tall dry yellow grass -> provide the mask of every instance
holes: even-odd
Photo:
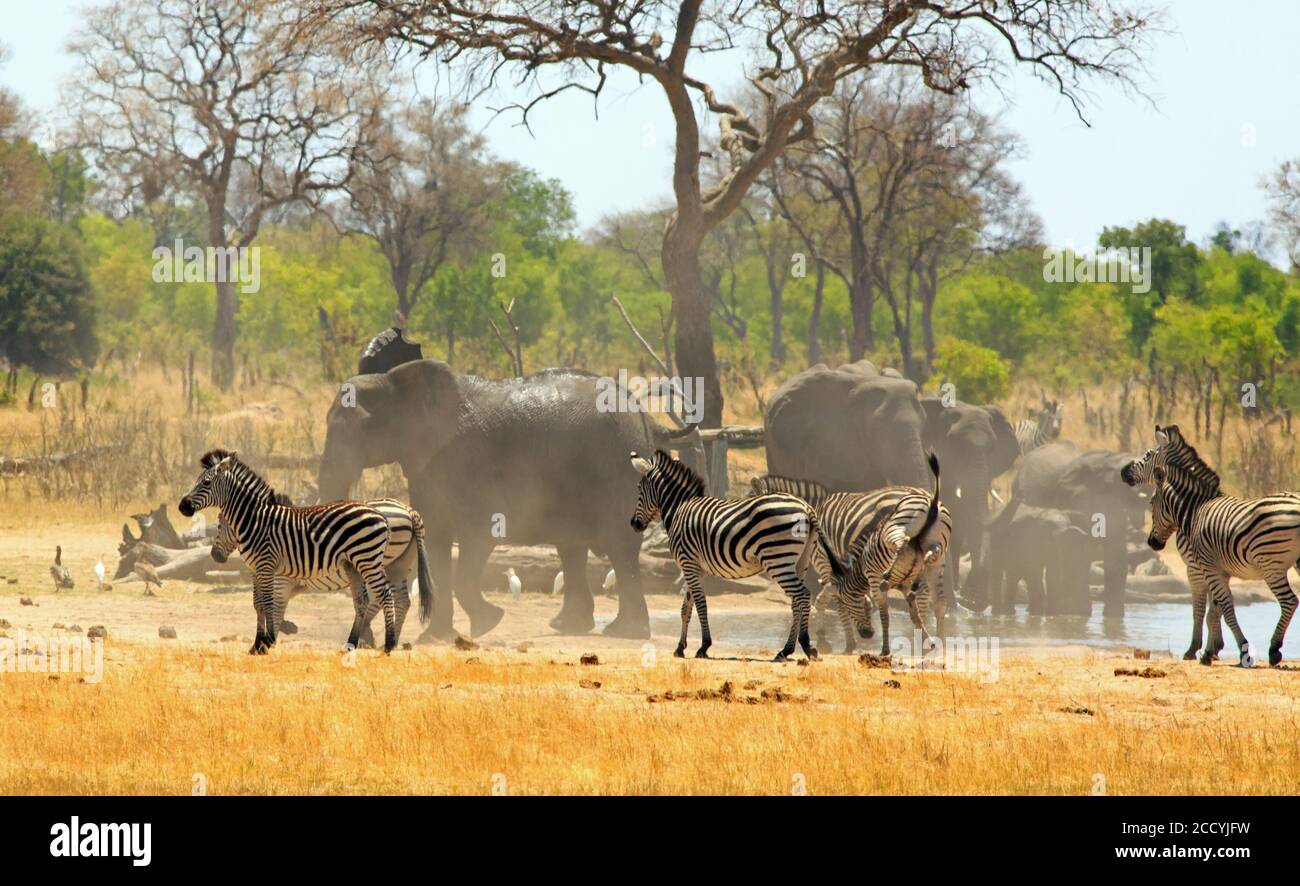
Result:
[[[1298,673],[1145,661],[1168,673],[1164,678],[1115,677],[1113,670],[1135,661],[1095,654],[1003,655],[998,680],[985,684],[974,674],[888,671],[839,656],[804,667],[756,662],[673,660],[663,648],[649,667],[638,652],[606,654],[599,665],[579,665],[577,655],[499,650],[418,649],[394,654],[362,653],[349,669],[337,653],[285,648],[263,659],[232,643],[165,647],[109,642],[102,683],[83,683],[74,675],[0,674],[0,790],[9,793],[191,793],[197,783],[210,793],[591,793],[789,793],[801,787],[811,794],[974,793],[1144,793],[1295,793],[1300,787],[1297,697]],[[716,696],[730,680],[731,700]]]

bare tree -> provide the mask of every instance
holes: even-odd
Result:
[[[491,230],[492,210],[502,193],[512,166],[491,160],[486,154],[482,137],[466,127],[464,105],[440,109],[423,100],[392,116],[374,115],[376,132],[354,163],[354,172],[348,185],[347,226],[374,239],[388,262],[400,314],[409,317],[423,289],[447,260],[465,254],[481,243]]]
[[[208,247],[223,251],[250,246],[267,216],[293,204],[319,205],[323,195],[345,183],[361,129],[353,101],[362,88],[343,79],[338,61],[323,54],[298,4],[289,0],[158,0],[148,3],[115,0],[88,11],[84,27],[69,45],[84,67],[71,86],[70,106],[75,108],[76,143],[88,149],[102,168],[137,175],[176,175],[181,186],[197,194],[206,211]],[[222,389],[233,384],[238,294],[234,280],[216,282],[216,311],[212,335],[212,379]],[[146,186],[144,200],[161,193],[161,181]],[[372,69],[366,73],[382,82],[384,77]]]
[[[676,207],[662,238],[661,262],[676,314],[676,346],[679,371],[706,379],[705,424],[720,425],[723,405],[714,351],[709,298],[701,284],[700,249],[708,233],[737,209],[753,184],[787,147],[813,137],[812,107],[832,93],[838,80],[872,66],[905,66],[919,70],[928,88],[952,93],[993,72],[1005,56],[1030,66],[1078,108],[1082,84],[1089,75],[1128,77],[1150,19],[1115,0],[973,0],[952,4],[927,0],[859,0],[855,3],[802,0],[677,0],[311,0],[318,14],[359,39],[385,41],[446,62],[483,62],[475,69],[490,81],[507,65],[537,87],[534,97],[520,107],[525,124],[534,104],[567,89],[579,89],[599,98],[611,68],[625,68],[662,88],[675,120],[672,184]],[[708,53],[737,48],[758,54],[746,77],[763,97],[761,115],[749,115],[691,70],[691,62]],[[718,181],[704,187],[701,177],[701,116],[697,98],[716,125],[730,171]],[[559,83],[541,83],[542,71],[558,71]]]
[[[1276,229],[1293,268],[1300,269],[1300,158],[1284,161],[1273,176],[1265,181],[1264,186],[1269,199],[1269,219]]]

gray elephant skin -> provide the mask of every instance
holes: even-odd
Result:
[[[1074,576],[1088,575],[1095,545],[1089,533],[1090,521],[1082,512],[1032,506],[1012,499],[989,524],[991,595],[994,614],[1014,615],[1019,584],[1023,580],[1026,587],[1029,615],[1090,615],[1091,607],[1087,582],[1071,581]]]
[[[935,452],[943,465],[945,490],[944,501],[952,517],[953,529],[949,544],[949,566],[946,574],[952,577],[950,587],[957,590],[960,559],[964,553],[971,553],[971,570],[962,590],[972,608],[982,611],[988,604],[988,572],[983,563],[984,553],[982,542],[989,515],[989,500],[994,479],[1011,468],[1019,455],[1019,446],[1012,426],[999,407],[974,405],[938,397],[925,397],[920,401],[926,417],[923,438],[924,447]]]
[[[477,582],[495,545],[556,545],[566,578],[563,606],[551,625],[564,633],[585,633],[593,628],[593,599],[586,580],[588,551],[609,557],[617,577],[618,615],[604,633],[619,637],[649,638],[649,620],[639,575],[640,536],[631,530],[627,517],[635,503],[639,476],[628,460],[628,452],[664,448],[673,435],[642,412],[600,411],[597,376],[571,370],[547,370],[522,378],[496,381],[456,373],[442,361],[422,360],[400,364],[386,373],[358,375],[343,386],[328,413],[326,442],[318,479],[322,502],[346,497],[364,468],[399,463],[409,483],[411,503],[425,519],[427,545],[436,592],[434,618],[428,633],[443,638],[453,635],[450,587],[470,618],[472,635],[484,634],[498,623],[503,611],[483,599]],[[455,575],[451,575],[451,541],[460,543]]]
[[[924,417],[914,382],[880,373],[866,360],[832,369],[821,363],[790,378],[774,392],[763,419],[768,472],[775,475],[815,481],[834,491],[868,491],[889,485],[916,485],[927,489],[931,481],[922,444]]]
[[[1105,579],[1105,618],[1120,618],[1124,612],[1124,595],[1128,565],[1127,539],[1134,520],[1140,527],[1146,505],[1145,498],[1120,480],[1120,468],[1133,459],[1131,455],[1104,450],[1081,451],[1073,442],[1058,442],[1041,447],[1025,456],[1013,482],[1012,493],[1013,500],[1034,506],[1078,511],[1087,515],[1091,525],[1100,526],[1096,517],[1104,517],[1104,532],[1099,541]],[[1078,585],[1088,583],[1085,569],[1083,574],[1067,579],[1075,585],[1065,593],[1072,598],[1080,593]]]

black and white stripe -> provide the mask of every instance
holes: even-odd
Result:
[[[344,501],[299,508],[278,503],[270,486],[231,452],[213,449],[201,458],[202,474],[194,487],[179,503],[180,512],[187,517],[206,507],[218,507],[222,522],[229,524],[243,556],[254,576],[254,602],[258,623],[252,653],[265,653],[276,641],[277,626],[274,614],[274,586],[276,577],[305,581],[324,575],[347,575],[356,595],[363,592],[384,609],[386,653],[397,645],[395,599],[383,567],[389,536],[388,522],[379,510],[358,501]],[[349,648],[355,648],[363,626],[362,611],[358,610],[348,641]]]
[[[661,520],[686,586],[681,612],[681,636],[674,655],[684,656],[692,602],[700,620],[702,640],[695,657],[706,658],[711,641],[701,577],[707,575],[737,579],[764,573],[777,582],[791,599],[792,622],[787,642],[775,660],[784,662],[794,651],[796,639],[809,658],[818,656],[808,638],[809,594],[803,578],[812,551],[820,545],[827,555],[830,570],[838,581],[846,577],[833,553],[826,549],[814,508],[800,497],[784,494],[761,495],[736,500],[722,499],[704,495],[705,482],[688,467],[659,449],[651,461],[632,453],[632,463],[642,475],[638,488],[638,499],[630,525],[641,533],[656,519]]]
[[[1210,637],[1200,659],[1203,664],[1211,664],[1223,646],[1220,617],[1227,623],[1238,645],[1241,665],[1249,668],[1254,662],[1248,643],[1237,622],[1229,584],[1230,578],[1264,579],[1279,602],[1281,613],[1268,649],[1270,666],[1281,662],[1281,646],[1298,601],[1286,577],[1291,565],[1300,566],[1300,495],[1285,492],[1248,500],[1223,494],[1218,476],[1186,441],[1177,426],[1156,426],[1157,446],[1121,469],[1121,478],[1130,485],[1154,484],[1152,499],[1152,531],[1147,541],[1153,549],[1162,550],[1171,535],[1177,533],[1177,548],[1186,566],[1193,602],[1193,635],[1184,659],[1194,658],[1202,643],[1202,620],[1209,600]]]
[[[1057,401],[1044,398],[1040,409],[1036,415],[1017,422],[1014,428],[1016,439],[1022,456],[1059,438],[1062,425],[1062,405]]]
[[[378,499],[365,503],[384,514],[389,526],[389,540],[384,552],[384,569],[395,594],[396,629],[399,636],[410,605],[410,590],[418,576],[422,608],[427,611],[433,607],[433,587],[424,546],[424,523],[419,513],[407,504],[391,499]],[[276,575],[274,582],[272,613],[277,632],[285,616],[288,601],[302,592],[329,592],[352,588],[348,576],[340,574],[320,574],[307,578],[297,579]],[[211,556],[218,562],[223,562],[239,547],[233,530],[227,522],[221,521],[211,548]],[[364,595],[353,594],[354,607],[361,615],[364,625],[360,639],[363,644],[374,644],[370,625],[379,608],[378,603]],[[279,504],[293,504],[286,495],[274,495]]]
[[[798,496],[814,505],[827,546],[843,563],[849,560],[856,545],[872,536],[898,514],[905,523],[915,516],[918,504],[923,512],[928,510],[931,494],[919,487],[892,486],[864,493],[832,493],[819,484],[806,480],[768,475],[752,479],[751,488],[756,494],[781,492]],[[819,549],[813,552],[813,564],[821,584],[815,600],[821,613],[829,600],[834,599],[845,635],[846,653],[855,651],[855,631],[864,638],[873,636],[869,612],[874,606],[880,613],[884,649],[888,652],[889,612],[879,593],[850,594],[846,586],[832,582],[828,561]],[[913,625],[922,631],[924,641],[930,640],[926,624],[931,605],[935,607],[936,625],[942,627],[946,609],[942,592],[943,563],[951,528],[951,516],[940,504],[939,527],[934,534],[942,549],[918,578],[907,584],[893,585],[906,597]]]

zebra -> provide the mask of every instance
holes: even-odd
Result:
[[[275,644],[278,629],[273,608],[275,578],[308,579],[327,574],[344,574],[358,596],[363,585],[366,594],[384,608],[386,654],[397,645],[395,599],[383,567],[390,531],[384,515],[373,507],[357,501],[344,501],[299,508],[278,503],[270,486],[237,457],[237,452],[214,448],[199,459],[203,472],[193,488],[178,502],[181,515],[190,516],[203,508],[218,507],[222,522],[228,523],[254,576],[254,607],[257,614],[257,630],[250,654],[264,654]],[[364,623],[359,606],[347,646],[355,650]],[[427,620],[431,613],[422,596],[421,620]]]
[[[796,495],[812,504],[818,515],[821,529],[829,547],[843,563],[847,560],[855,542],[873,533],[903,504],[916,501],[915,496],[924,496],[928,507],[929,493],[915,486],[892,486],[865,493],[833,493],[813,481],[768,475],[751,479],[751,489],[756,494],[779,492]],[[933,598],[937,628],[942,632],[946,609],[942,583],[943,562],[951,527],[951,518],[946,508],[940,505],[940,541],[943,551],[910,586],[898,585],[908,602],[912,624],[923,632],[924,641],[929,647],[929,636],[924,624]],[[834,595],[845,637],[847,654],[855,650],[854,625],[862,638],[874,636],[870,620],[874,595],[853,596],[836,586]],[[831,580],[829,565],[819,550],[815,550],[811,559],[821,584],[814,601],[821,613]],[[888,631],[888,608],[878,606],[883,630]]]
[[[1187,442],[1176,425],[1156,428],[1157,445],[1121,469],[1120,478],[1131,486],[1147,484],[1156,486],[1151,498],[1152,529],[1147,542],[1154,550],[1162,550],[1172,534],[1177,533],[1177,548],[1187,568],[1193,603],[1193,635],[1184,659],[1194,659],[1202,644],[1202,622],[1209,597],[1209,641],[1200,657],[1201,664],[1210,665],[1223,647],[1220,616],[1227,624],[1238,644],[1241,667],[1254,667],[1254,657],[1237,621],[1229,584],[1230,578],[1264,579],[1279,602],[1281,613],[1269,646],[1269,665],[1281,663],[1281,646],[1298,601],[1287,580],[1287,570],[1293,565],[1300,569],[1300,495],[1288,491],[1249,500],[1222,493],[1219,476]]]
[[[1063,413],[1063,405],[1056,400],[1048,400],[1043,396],[1041,409],[1035,414],[1016,423],[1014,432],[1022,456],[1059,438],[1062,429]]]
[[[422,607],[428,610],[432,607],[434,585],[429,573],[424,544],[424,523],[419,513],[408,505],[392,499],[381,499],[365,502],[385,515],[389,529],[389,541],[384,553],[384,567],[390,583],[396,590],[395,605],[396,629],[399,636],[410,605],[409,590],[417,568]],[[347,577],[336,574],[326,574],[295,580],[282,576],[275,576],[272,614],[277,630],[283,621],[288,601],[303,591],[337,591],[349,586]],[[209,551],[217,563],[224,563],[239,546],[231,525],[224,520],[219,523],[218,532]],[[354,594],[354,607],[362,607],[364,624],[360,642],[374,645],[370,624],[378,610],[375,602]],[[274,493],[273,498],[278,505],[293,505],[288,496]]]
[[[770,494],[730,500],[706,496],[703,478],[662,450],[657,450],[652,461],[631,452],[632,465],[642,474],[631,527],[640,534],[657,518],[662,522],[686,588],[681,609],[681,634],[674,656],[684,657],[692,603],[699,616],[702,640],[695,657],[705,659],[712,642],[701,578],[705,574],[728,578],[744,578],[763,572],[779,584],[791,600],[792,622],[786,644],[773,660],[783,662],[794,652],[796,639],[809,659],[818,657],[808,637],[809,593],[803,579],[813,549],[821,544],[833,575],[838,581],[846,577],[835,555],[826,548],[814,508],[799,497],[785,494]]]

